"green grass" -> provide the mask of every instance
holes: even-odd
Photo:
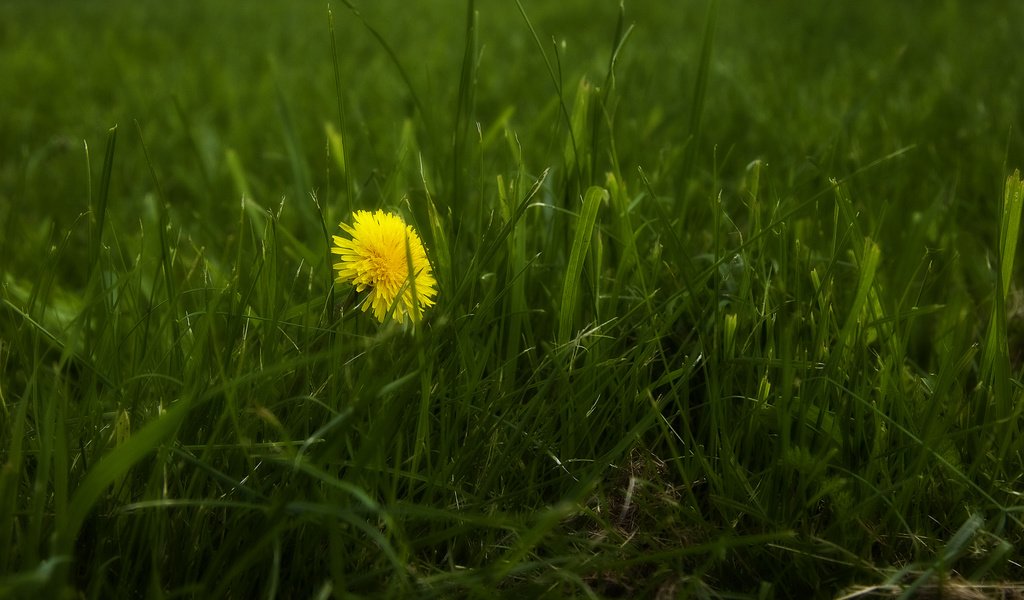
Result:
[[[664,3],[521,2],[305,4],[109,2],[0,5],[0,436],[0,596],[89,598],[616,597],[807,598],[868,589],[907,596],[951,581],[993,591],[1021,579],[1024,303],[1017,252],[1024,206],[1023,77],[1011,68],[1023,7],[971,2],[744,3],[734,0]],[[332,280],[330,238],[355,209],[397,210],[420,231],[436,273],[440,295],[420,326],[381,325],[355,308],[359,295]]]

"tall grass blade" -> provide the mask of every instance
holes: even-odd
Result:
[[[10,437],[5,459],[0,466],[0,572],[12,572],[17,556],[17,547],[12,543],[17,527],[16,513],[18,505],[20,482],[23,465],[23,450],[25,439],[26,416],[29,402],[23,400],[7,423]]]
[[[998,265],[996,271],[996,287],[994,291],[993,308],[987,332],[982,360],[982,370],[992,376],[992,384],[1001,389],[997,392],[1002,398],[1008,390],[1002,382],[1007,380],[1009,373],[1006,333],[1006,304],[1009,294],[1020,231],[1022,207],[1024,207],[1024,187],[1018,170],[1007,178],[1000,208]]]
[[[574,184],[580,189],[592,181],[591,164],[591,154],[590,123],[591,119],[593,88],[586,78],[582,78],[579,83],[569,120],[569,132],[563,152],[563,158],[568,171],[574,178]]]
[[[608,193],[604,188],[593,186],[587,190],[583,200],[582,210],[577,220],[574,237],[565,274],[559,311],[559,324],[557,341],[561,344],[568,342],[574,325],[579,288],[584,261],[591,243],[600,204],[607,201]]]
[[[429,114],[417,91],[408,72],[392,47],[378,30],[370,24],[354,4],[349,0],[341,0],[345,5],[359,20],[386,53],[397,71],[423,120],[424,125],[428,132],[428,138],[434,145],[438,135],[433,130],[432,123],[428,118]]]
[[[718,4],[717,0],[711,0],[708,8],[696,79],[694,85],[689,122],[688,138],[681,173],[682,181],[688,181],[692,178],[698,153],[704,109],[707,93],[711,61],[717,18],[717,12]]]
[[[846,320],[839,334],[840,341],[847,346],[853,345],[856,337],[855,332],[866,325],[865,311],[868,306],[869,295],[875,280],[875,276],[881,259],[881,251],[877,244],[869,238],[864,238],[863,252],[859,266],[859,274],[855,296]]]
[[[1006,180],[1000,212],[999,237],[999,249],[993,305],[985,339],[981,365],[981,371],[990,391],[994,403],[995,415],[989,415],[987,419],[997,419],[1001,425],[995,439],[998,443],[994,457],[996,464],[1002,466],[1011,446],[1015,443],[1019,444],[1020,391],[1014,394],[1010,384],[1011,378],[1010,350],[1008,335],[1008,305],[1015,258],[1020,234],[1022,209],[1024,205],[1024,184],[1021,180],[1019,171],[1015,170]]]
[[[466,195],[465,182],[467,165],[464,161],[469,158],[466,154],[466,147],[471,127],[475,120],[476,71],[478,62],[477,13],[474,0],[466,0],[466,19],[464,31],[465,40],[458,87],[456,109],[454,119],[455,127],[452,152],[452,208],[456,211],[462,210]]]
[[[117,125],[108,130],[108,135],[101,175],[100,187],[96,200],[96,206],[92,207],[93,217],[91,221],[94,225],[91,238],[90,263],[93,270],[97,269],[105,224],[110,188],[117,134]]]
[[[347,154],[349,150],[347,145],[342,144],[342,136],[347,134],[348,122],[342,90],[342,80],[338,57],[337,38],[333,11],[328,4],[328,20],[331,43],[331,53],[335,87],[334,91],[336,100],[340,132],[335,136],[331,135],[333,128],[328,127],[328,138],[339,165],[340,170],[345,182],[346,198],[348,202],[353,202],[355,195],[355,189],[354,180],[347,167],[351,162]]]
[[[556,72],[535,28],[520,0],[515,0],[517,7],[533,38],[535,44],[543,60],[555,90],[560,108],[566,124],[569,128],[570,143],[573,149],[574,153],[578,151],[578,145],[573,135],[575,135],[571,126],[572,120],[568,107],[565,102],[563,91],[563,83],[560,75],[560,71]],[[577,158],[574,162],[579,163],[577,154]]]
[[[1020,236],[1022,208],[1024,208],[1024,187],[1019,170],[1015,170],[1006,180],[1003,200],[1001,208],[1000,235],[1000,255],[1001,293],[1005,299],[1009,294],[1012,278],[1016,252]]]
[[[178,312],[177,308],[178,300],[177,283],[174,275],[172,253],[169,232],[171,227],[169,209],[164,191],[149,153],[141,125],[136,121],[136,127],[145,159],[154,185],[157,193],[159,216],[158,229],[158,236],[160,247],[160,270],[165,288],[166,297],[171,310],[170,328],[173,334],[173,350],[171,356],[172,365],[176,371],[184,364],[184,356],[180,345],[181,335],[181,328],[177,316]]]
[[[303,154],[302,147],[294,122],[289,100],[279,83],[275,88],[276,94],[276,103],[285,149],[289,160],[295,199],[303,198],[311,188],[308,162]],[[276,63],[272,63],[275,76],[277,71]]]
[[[157,448],[174,434],[189,412],[192,404],[187,400],[181,400],[158,418],[135,432],[129,439],[106,454],[87,472],[71,496],[67,514],[59,519],[55,541],[55,555],[67,555],[87,518],[108,488],[137,463],[154,452]]]

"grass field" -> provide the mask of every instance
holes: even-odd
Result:
[[[0,598],[714,598],[913,597],[934,591],[1012,595],[1024,577],[1024,403],[1024,291],[1016,258],[1024,199],[1024,73],[1017,67],[1024,4],[990,1],[741,2],[736,0],[589,2],[311,2],[1,1],[0,13]],[[335,278],[332,240],[358,209],[398,213],[420,233],[437,283],[436,301],[419,322],[376,319],[359,308],[367,293]]]

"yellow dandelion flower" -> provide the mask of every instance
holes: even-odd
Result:
[[[353,212],[353,226],[342,222],[339,227],[351,237],[333,236],[334,244],[330,251],[340,257],[334,265],[339,283],[351,283],[358,292],[369,290],[362,304],[363,312],[371,309],[378,320],[383,323],[391,309],[395,320],[404,321],[408,314],[414,322],[419,320],[424,309],[435,303],[436,282],[423,245],[416,231],[397,215],[379,210],[374,213],[363,211]],[[409,276],[409,264],[413,267],[413,277]]]

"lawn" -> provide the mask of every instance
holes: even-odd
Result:
[[[871,598],[1024,593],[1024,414],[1024,294],[1018,250],[1024,193],[1024,75],[1016,65],[1024,3],[961,0],[843,2],[704,0],[402,2],[391,0],[318,3],[2,0],[0,9],[0,598]],[[418,233],[399,237],[393,290],[345,276],[338,238],[378,256],[354,213],[381,210]],[[428,266],[412,256],[421,239]]]

